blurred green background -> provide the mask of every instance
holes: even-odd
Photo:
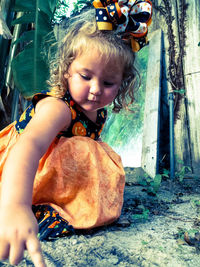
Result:
[[[130,108],[134,110],[134,112],[123,110],[118,114],[112,113],[112,108],[108,106],[108,118],[101,135],[102,140],[109,144],[122,158],[122,161],[125,167],[141,167],[142,142],[143,128],[144,106],[145,102],[146,82],[147,65],[148,57],[148,45],[142,49],[136,54],[136,66],[139,71],[140,75],[141,83],[140,87],[136,90],[135,95],[135,101]]]

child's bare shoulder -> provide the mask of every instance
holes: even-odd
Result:
[[[39,101],[36,105],[35,110],[35,114],[27,126],[24,132],[28,134],[28,136],[32,138],[32,139],[36,139],[40,138],[42,144],[46,144],[45,147],[46,148],[57,134],[63,129],[68,128],[71,122],[71,112],[69,108],[65,103],[63,100],[53,97],[50,96],[43,99]]]
[[[35,111],[35,116],[42,121],[43,119],[49,121],[54,121],[56,125],[56,122],[57,120],[59,124],[59,120],[63,125],[62,121],[67,124],[71,122],[71,112],[69,108],[63,100],[58,98],[49,96],[41,100],[36,104]]]
[[[51,109],[55,107],[56,108],[58,109],[55,109],[61,112],[64,111],[62,112],[67,112],[69,109],[65,102],[62,99],[50,96],[49,96],[47,97],[46,97],[40,100],[36,105],[35,109],[35,113],[39,112],[40,109]]]

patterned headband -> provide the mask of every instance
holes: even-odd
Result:
[[[148,43],[147,35],[148,31],[148,27],[151,23],[152,19],[152,4],[150,0],[94,0],[93,5],[96,9],[96,17],[97,25],[99,30],[111,30],[115,29],[116,32],[123,33],[122,38],[126,40],[131,40],[131,45],[134,52],[138,51]]]

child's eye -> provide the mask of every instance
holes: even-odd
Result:
[[[88,81],[88,80],[92,79],[90,77],[84,74],[80,74],[81,78],[83,78],[83,79]]]
[[[113,86],[115,84],[112,82],[104,81],[104,86],[109,87]]]

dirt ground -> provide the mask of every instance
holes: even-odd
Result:
[[[78,232],[74,235],[47,242],[42,242],[43,253],[48,267],[60,267],[62,266],[77,267],[87,266],[112,267],[116,266],[125,267],[133,266],[150,267],[158,266],[163,267],[200,267],[200,179],[193,177],[187,177],[183,179],[182,183],[176,182],[170,182],[169,179],[162,182],[157,194],[150,193],[148,187],[140,184],[140,171],[130,168],[126,168],[126,184],[124,196],[124,204],[121,217],[118,221],[109,226],[105,226],[94,230]],[[28,266],[33,266],[28,255],[25,255],[25,259],[18,265],[23,267]],[[6,262],[2,262],[0,266],[11,266]]]

